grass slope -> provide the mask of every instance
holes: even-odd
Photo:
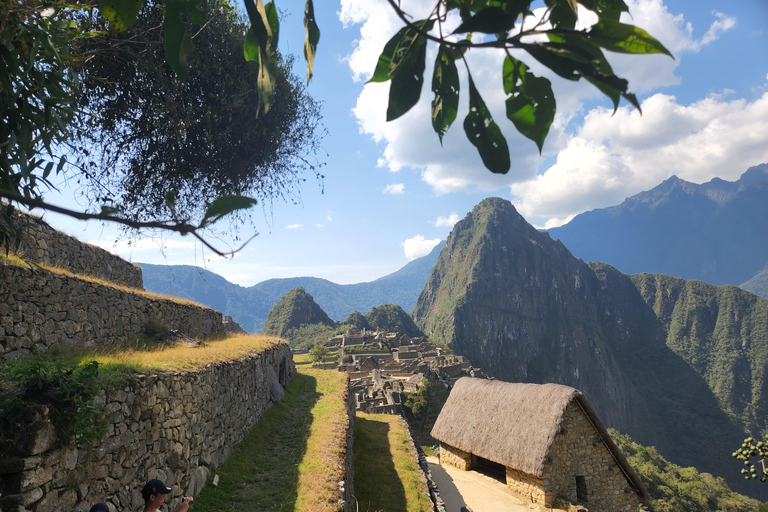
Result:
[[[342,449],[346,433],[346,375],[336,372],[302,369],[288,384],[283,400],[269,409],[236,450],[215,472],[220,477],[218,486],[213,486],[210,480],[193,503],[195,512],[232,511],[295,511],[321,512],[338,510],[338,482],[343,478],[342,471],[344,454]]]
[[[428,512],[432,510],[432,505],[424,476],[418,465],[417,454],[402,418],[398,416],[358,413],[355,422],[354,461],[355,473],[355,490],[359,512]]]

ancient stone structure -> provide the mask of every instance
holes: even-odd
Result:
[[[57,447],[49,422],[39,421],[46,411],[40,411],[36,421],[18,427],[26,441],[4,446],[0,475],[3,485],[3,509],[38,512],[61,510],[84,512],[95,502],[109,502],[118,510],[138,510],[143,504],[139,491],[142,483],[152,478],[159,478],[174,489],[169,499],[183,495],[196,495],[205,483],[208,476],[224,460],[271,404],[282,397],[283,387],[296,370],[287,344],[277,344],[261,353],[242,360],[212,365],[195,372],[132,376],[119,390],[100,396],[109,414],[107,430],[101,441],[87,448]]]
[[[150,327],[180,330],[189,336],[215,337],[224,335],[221,313],[206,307],[137,292],[128,291],[62,274],[0,262],[0,288],[5,300],[0,301],[0,356],[9,359],[25,357],[57,348],[100,345],[104,346],[142,334]]]
[[[13,222],[24,231],[18,254],[26,260],[39,264],[59,267],[76,274],[87,275],[104,279],[113,283],[133,288],[143,289],[142,273],[140,268],[98,247],[83,243],[72,237],[56,230],[35,215],[16,214]]]
[[[639,498],[648,499],[647,492],[638,477],[609,436],[582,393],[570,387],[554,384],[524,384],[468,378],[463,378],[457,381],[432,430],[432,436],[440,441],[440,462],[466,470],[480,466],[492,471],[497,471],[512,491],[522,498],[546,507],[571,508],[585,507],[591,512],[640,511]]]

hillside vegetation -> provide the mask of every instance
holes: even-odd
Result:
[[[695,467],[681,467],[668,461],[653,447],[645,447],[636,443],[627,435],[623,435],[610,428],[609,433],[631,465],[637,472],[651,497],[649,512],[712,512],[716,511],[739,512],[755,512],[760,505],[758,501],[734,492],[728,486],[724,480],[707,473],[700,473]]]
[[[264,335],[284,336],[291,329],[296,329],[302,326],[318,324],[334,328],[335,323],[314,301],[311,295],[302,288],[294,288],[281,298],[269,312],[263,330]]]
[[[628,433],[641,444],[654,446],[672,462],[724,477],[735,490],[760,495],[768,490],[746,485],[731,454],[747,435],[745,424],[755,428],[768,424],[764,403],[766,301],[734,287],[718,288],[689,284],[681,289],[706,289],[707,298],[681,292],[663,278],[648,278],[645,293],[638,290],[639,281],[606,264],[587,264],[571,255],[564,245],[529,225],[507,200],[492,198],[484,200],[454,227],[413,312],[417,324],[435,343],[444,343],[492,376],[509,382],[560,383],[583,390],[606,425]],[[651,295],[670,307],[670,318],[654,310]]]
[[[630,277],[644,299],[662,322],[667,332],[666,344],[703,377],[717,398],[721,408],[746,427],[749,433],[762,437],[768,416],[768,301],[734,286],[715,286],[699,281],[689,281],[660,274],[638,274]]]

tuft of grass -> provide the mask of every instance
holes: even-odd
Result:
[[[429,494],[425,478],[418,464],[416,450],[408,434],[407,427],[400,416],[358,413],[355,422],[354,459],[355,477],[355,491],[358,502],[358,510],[362,512],[374,511],[389,512],[430,512],[433,506]]]
[[[347,421],[346,412],[347,378],[345,374],[319,370],[303,369],[287,384],[284,399],[269,409],[230,456],[214,473],[220,476],[218,486],[213,486],[210,480],[195,500],[194,507],[196,512],[230,511],[284,511],[329,512],[339,510],[339,482],[344,477],[342,472]]]
[[[193,306],[208,309],[212,308],[193,301],[176,297],[163,295],[114,283],[98,277],[82,274],[77,274],[61,267],[28,262],[14,254],[5,254],[3,251],[0,255],[0,261],[14,266],[31,268],[36,271],[42,270],[69,277],[73,277],[78,279],[122,291],[128,293],[134,293],[155,300],[166,300],[180,304]]]

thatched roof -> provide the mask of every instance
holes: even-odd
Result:
[[[544,384],[508,383],[500,381],[465,377],[457,381],[435,424],[431,433],[434,438],[446,444],[506,466],[542,478],[550,448],[561,425],[566,408],[572,401],[576,401],[594,427],[598,435],[609,450],[630,484],[642,498],[647,498],[647,493],[639,478],[610,437],[584,395],[574,388],[556,384]]]

